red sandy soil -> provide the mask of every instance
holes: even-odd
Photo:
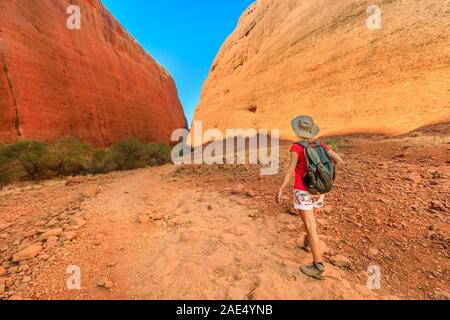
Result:
[[[258,167],[177,167],[169,166],[58,181],[10,186],[0,191],[0,266],[0,290],[0,299],[394,299],[399,298],[448,299],[450,295],[449,248],[450,231],[449,218],[449,152],[450,136],[447,125],[395,138],[356,136],[339,138],[343,144],[338,151],[347,159],[339,173],[336,187],[327,200],[327,206],[318,217],[327,264],[328,279],[322,282],[309,279],[300,273],[298,266],[310,262],[311,257],[297,247],[305,232],[301,222],[287,203],[282,208],[274,203],[275,194],[284,173],[274,177],[260,177]],[[380,266],[382,273],[382,289],[373,291],[366,288],[367,269],[371,264]],[[81,290],[66,290],[67,268],[70,264],[81,267]],[[34,258],[17,263],[11,260],[15,254],[31,244],[43,245],[43,250]],[[283,166],[287,165],[289,145],[282,146]],[[334,266],[332,261],[344,262],[348,259],[349,265],[341,267]],[[55,236],[45,240],[43,234],[50,230]]]

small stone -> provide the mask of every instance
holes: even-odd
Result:
[[[240,205],[245,206],[249,205],[248,199],[238,199],[237,198],[236,203]]]
[[[234,194],[239,194],[243,193],[245,188],[244,185],[237,185],[235,186],[231,189],[231,193]]]
[[[50,255],[43,253],[45,254],[40,255],[40,257],[39,258],[45,261],[47,261],[50,257]]]
[[[14,274],[18,272],[19,267],[17,266],[13,266],[9,268],[8,269],[8,274]]]
[[[74,231],[67,231],[69,232],[64,232],[62,235],[62,239],[65,241],[70,241],[76,238],[77,237],[77,233]]]
[[[5,287],[9,288],[9,287],[13,286],[14,282],[13,283],[12,279],[8,278],[5,280]]]
[[[36,228],[37,227],[41,227],[46,225],[47,223],[46,221],[42,220],[38,221],[35,223]]]
[[[55,219],[51,220],[46,224],[46,227],[50,228],[55,226],[59,224],[59,221]]]
[[[379,250],[376,248],[370,248],[368,252],[370,256],[374,256],[374,257],[379,255]]]
[[[26,238],[29,238],[34,236],[38,233],[37,232],[36,230],[31,230],[26,232],[22,235]]]
[[[70,225],[75,226],[80,228],[84,226],[85,224],[86,226],[86,221],[83,219],[79,217],[73,217],[70,221]]]
[[[152,214],[151,219],[154,221],[159,221],[164,219],[166,215],[163,213],[154,213],[156,214]]]
[[[436,240],[437,238],[437,233],[433,231],[429,231],[431,232],[428,232],[427,237],[428,239],[432,240]]]
[[[43,246],[36,244],[34,244],[29,246],[25,249],[17,253],[13,256],[13,262],[18,262],[31,259],[35,257],[43,250]]]
[[[147,224],[150,220],[150,218],[146,215],[140,215],[137,219],[137,221],[141,224]]]
[[[105,277],[102,278],[102,280],[101,278],[97,284],[97,286],[103,288],[108,289],[112,289],[114,286],[114,282]]]
[[[251,198],[257,197],[256,196],[256,192],[250,190],[250,191],[247,192],[247,196]]]
[[[47,231],[40,236],[41,239],[47,239],[53,237],[58,237],[63,233],[63,229],[61,228],[57,228],[55,229],[54,229]]]
[[[30,266],[28,265],[21,265],[19,268],[19,272],[21,272],[26,271],[30,269]]]
[[[66,186],[72,186],[80,184],[84,182],[84,179],[80,177],[69,177],[66,182]]]
[[[46,242],[46,246],[49,247],[55,247],[57,245],[59,238],[60,237],[54,236],[50,236],[52,237],[48,237]]]
[[[349,267],[350,267],[351,263],[351,261],[346,257],[342,255],[338,255],[334,256],[330,259],[331,263],[335,266],[344,268]]]
[[[433,201],[432,201],[430,205],[431,209],[435,210],[440,211],[446,212],[447,210],[445,206],[442,202],[435,200]]]
[[[416,184],[420,183],[422,181],[422,177],[420,175],[416,173],[411,173],[413,174],[410,174],[406,176],[405,175],[405,180],[412,182]]]

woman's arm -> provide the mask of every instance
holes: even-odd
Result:
[[[345,162],[344,161],[341,156],[340,156],[335,152],[333,150],[329,150],[329,154],[332,159],[337,166],[341,165]]]
[[[282,197],[283,192],[285,188],[290,182],[295,172],[296,167],[298,162],[299,156],[296,152],[291,152],[291,161],[287,172],[282,185],[280,188],[276,199],[278,204],[281,203]]]

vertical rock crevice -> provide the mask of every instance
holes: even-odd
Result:
[[[9,73],[4,53],[1,49],[0,51],[0,57],[2,65],[3,72],[5,75],[8,85],[9,90],[10,90],[13,101],[14,108],[15,112],[15,117],[14,126],[17,136],[22,136],[22,134],[20,126],[20,114],[14,89],[12,82],[12,80]]]

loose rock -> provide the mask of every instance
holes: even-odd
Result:
[[[333,256],[330,260],[333,265],[338,267],[345,268],[350,267],[351,263],[351,261],[346,257],[342,255],[335,255],[337,256]]]
[[[31,259],[35,257],[43,250],[43,246],[36,244],[34,244],[29,246],[25,249],[17,253],[13,256],[13,262],[18,262]]]
[[[112,281],[105,277],[101,278],[97,284],[97,286],[106,289],[111,289],[115,286],[114,285],[113,281]]]
[[[59,228],[55,228],[57,229],[54,229],[47,231],[40,236],[41,239],[48,239],[52,237],[58,237],[63,233],[63,229]]]
[[[85,224],[86,226],[86,221],[83,219],[79,217],[73,217],[70,221],[70,225],[80,228],[84,226]]]
[[[64,232],[62,235],[62,239],[65,241],[70,241],[76,238],[77,237],[77,233],[74,231],[67,231],[69,232]]]
[[[4,276],[7,272],[7,271],[4,267],[0,266],[0,277]]]
[[[66,182],[66,186],[72,186],[80,184],[84,182],[84,179],[80,177],[69,177]]]
[[[137,219],[137,221],[141,224],[147,224],[150,220],[150,218],[146,215],[140,215]]]

